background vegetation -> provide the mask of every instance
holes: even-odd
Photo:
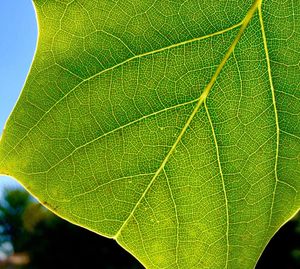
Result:
[[[133,257],[120,247],[114,241],[97,235],[87,230],[71,224],[59,218],[39,204],[26,192],[20,189],[7,189],[4,193],[0,206],[0,269],[21,269],[86,268],[90,265],[93,266],[89,268],[110,269],[116,268],[121,269],[134,269],[143,268]],[[258,263],[257,268],[262,269],[276,268],[287,269],[300,268],[300,213],[295,218],[282,227],[269,244]]]

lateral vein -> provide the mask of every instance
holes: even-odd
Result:
[[[226,259],[225,268],[228,268],[229,252],[229,216],[228,199],[227,195],[225,182],[222,169],[220,158],[219,146],[218,145],[217,139],[214,128],[212,120],[210,116],[206,102],[204,102],[204,105],[206,112],[210,125],[212,132],[214,142],[216,151],[217,160],[222,183],[222,188],[224,196],[225,203],[226,217],[226,241],[227,245],[226,254]]]
[[[29,174],[31,175],[50,172],[49,171],[51,170],[71,156],[76,152],[81,149],[93,143],[118,131],[122,130],[139,122],[146,119],[174,109],[182,107],[190,104],[195,103],[199,100],[198,99],[195,99],[169,107],[159,110],[147,115],[143,116],[128,123],[121,125],[120,126],[115,128],[92,139],[77,147],[62,159],[60,160],[49,168],[49,169],[45,171],[41,171],[34,173]]]
[[[259,18],[261,26],[261,29],[264,47],[266,57],[268,73],[269,81],[272,94],[272,99],[276,124],[276,147],[275,162],[274,166],[275,178],[275,182],[272,197],[272,198],[269,221],[269,227],[271,224],[272,218],[274,205],[278,182],[279,182],[277,170],[278,170],[279,145],[280,133],[280,132],[277,107],[276,102],[275,92],[271,71],[270,60],[265,31],[262,13],[261,3],[258,8]]]
[[[177,266],[179,266],[178,262],[179,254],[179,219],[177,207],[172,190],[170,183],[170,181],[167,174],[165,170],[163,168],[163,172],[165,176],[169,190],[171,199],[174,207],[174,210],[176,222],[176,241],[175,256],[175,260],[177,268],[180,268]]]
[[[184,45],[201,40],[205,39],[225,33],[238,27],[243,23],[241,22],[225,29],[203,36],[188,40],[178,43],[165,47],[155,50],[137,55],[134,56],[127,59],[120,63],[116,64],[93,75],[81,81],[67,93],[55,102],[43,115],[26,133],[12,149],[7,155],[9,155],[28,135],[35,127],[39,125],[39,124],[47,114],[48,114],[62,101],[66,98],[79,87],[84,83],[102,74],[112,70],[125,64],[135,59],[141,58],[146,56],[151,55],[167,50]],[[0,140],[1,142],[1,138],[0,136]]]

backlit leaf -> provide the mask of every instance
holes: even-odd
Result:
[[[267,243],[273,235],[300,207],[300,177],[299,173],[300,151],[300,93],[299,89],[300,79],[300,1],[172,0],[35,0],[39,29],[38,46],[33,64],[20,98],[6,125],[0,144],[0,172],[14,177],[46,206],[67,220],[115,240],[136,257],[147,268],[253,268]]]

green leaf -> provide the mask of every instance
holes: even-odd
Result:
[[[14,177],[46,206],[67,220],[115,240],[136,257],[148,268],[253,268],[267,243],[273,235],[300,207],[300,140],[299,70],[300,54],[300,1],[215,1],[191,0],[183,1],[149,0],[95,1],[73,0],[34,0],[39,26],[39,39],[34,62],[19,100],[5,127],[0,145],[0,172]]]

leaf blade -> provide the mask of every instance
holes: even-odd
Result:
[[[266,36],[257,30],[263,17],[261,7],[257,15],[256,6],[261,2],[255,1],[254,18],[243,37],[228,54],[225,48],[224,39],[230,44],[235,42],[236,28],[244,25],[245,20],[202,38],[198,38],[148,52],[142,52],[142,56],[114,65],[96,57],[99,62],[103,61],[100,67],[80,65],[76,70],[77,60],[68,63],[59,53],[62,48],[55,47],[57,65],[46,72],[59,81],[67,79],[69,85],[56,87],[57,93],[54,97],[54,102],[64,99],[48,113],[43,107],[30,108],[38,115],[31,114],[30,129],[19,132],[25,137],[14,150],[7,141],[14,136],[6,134],[0,144],[0,154],[16,177],[25,182],[40,199],[45,200],[52,209],[72,221],[113,238],[120,228],[127,228],[118,241],[150,268],[175,267],[179,268],[218,267],[238,268],[242,265],[253,266],[264,245],[282,221],[274,220],[270,227],[273,208],[269,214],[269,190],[273,188],[272,202],[275,215],[282,215],[273,182],[272,166],[277,168],[277,156],[274,164],[272,154],[280,150],[278,143],[278,122],[275,141],[270,100],[274,103],[275,91],[273,87],[271,96],[267,92],[268,84],[263,77],[265,70],[270,76],[271,60],[261,61]],[[289,210],[285,210],[285,219],[297,210],[296,197],[299,183],[276,182],[294,190],[285,191],[286,201],[294,201]],[[208,97],[205,112],[201,107],[203,100],[198,98],[199,84],[214,86],[211,98]],[[62,28],[72,9],[88,9],[83,3],[75,1],[57,13],[67,14],[61,21]],[[83,23],[74,28],[79,41],[86,29],[80,26],[90,25],[91,17],[83,15]],[[187,130],[194,134],[194,147],[211,156],[197,155],[190,149],[192,139]],[[128,45],[121,40],[126,46],[117,47],[133,53],[134,41]],[[225,56],[226,60],[216,76],[214,71]],[[13,130],[21,120],[12,120],[8,130]],[[146,213],[138,208],[137,204],[157,212]],[[44,83],[46,94],[53,94],[47,87],[47,81],[37,78]],[[234,91],[228,90],[231,85],[234,90],[240,89],[240,96],[236,97]],[[7,161],[8,148],[13,152],[11,161]],[[171,81],[174,76],[181,84],[181,88]],[[22,107],[18,106],[14,115],[22,114]],[[250,123],[259,129],[260,135],[251,129]],[[176,159],[182,160],[190,170],[182,166]],[[237,243],[240,238],[245,245],[244,249]],[[229,187],[228,200],[223,187]],[[169,95],[167,89],[172,89],[172,84],[176,90]],[[193,206],[192,210],[187,208],[188,200]],[[192,123],[193,117],[202,130]],[[41,127],[38,122],[41,114],[43,118]],[[255,103],[248,101],[259,95]],[[22,95],[33,98],[28,91]],[[100,144],[97,137],[106,138]],[[193,86],[189,92],[190,85],[183,85],[186,81]],[[263,88],[262,92],[257,91],[257,85]],[[198,140],[206,146],[201,147],[197,144]],[[57,127],[49,132],[49,125]],[[155,234],[166,236],[163,240]],[[258,42],[256,47],[250,39]],[[233,103],[227,105],[229,98]],[[113,38],[118,36],[112,31]],[[152,176],[159,178],[158,183]],[[207,186],[196,180],[204,181]],[[146,79],[148,73],[152,79]],[[33,131],[34,123],[38,127]],[[160,160],[166,160],[163,166]],[[59,142],[63,147],[57,148]],[[40,178],[47,179],[41,183]],[[277,146],[274,152],[274,141]],[[36,1],[37,5],[44,1]],[[266,215],[270,216],[266,223]],[[191,196],[186,198],[188,192]]]

